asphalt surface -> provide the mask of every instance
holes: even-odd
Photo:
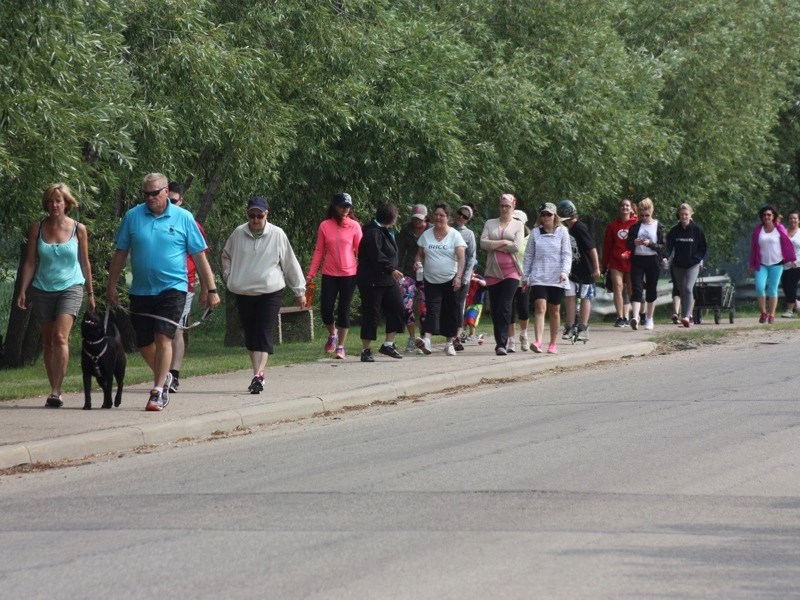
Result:
[[[142,384],[125,387],[120,408],[83,410],[83,394],[65,394],[63,409],[44,409],[44,396],[0,403],[0,470],[24,464],[85,458],[92,455],[131,450],[141,446],[164,444],[309,417],[326,412],[437,392],[458,386],[468,386],[563,368],[648,354],[654,350],[653,334],[676,329],[674,325],[658,323],[654,331],[616,329],[606,324],[591,325],[591,341],[574,345],[559,341],[559,354],[553,355],[518,351],[505,357],[496,357],[490,337],[482,346],[471,344],[454,358],[443,353],[443,338],[434,338],[434,352],[429,356],[405,354],[401,361],[377,354],[378,342],[373,345],[376,363],[360,363],[358,356],[350,356],[344,361],[325,357],[320,347],[320,360],[316,362],[267,368],[264,393],[252,395],[246,390],[252,376],[249,370],[192,378],[181,379],[180,393],[171,394],[170,406],[158,413],[144,411],[150,385]],[[92,403],[97,408],[102,402],[102,393],[95,389]],[[732,327],[726,323],[704,325],[698,327]],[[398,347],[404,346],[407,337],[399,336]]]

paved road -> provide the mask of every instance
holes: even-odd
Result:
[[[638,598],[647,597],[800,598],[800,412],[795,371],[790,361],[800,350],[795,334],[783,333],[749,343],[624,361],[472,392],[465,390],[346,415],[279,426],[254,434],[63,470],[0,479],[0,588],[13,597],[44,597],[439,598]]]

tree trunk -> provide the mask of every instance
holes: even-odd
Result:
[[[224,179],[228,167],[235,153],[235,149],[231,147],[225,155],[215,172],[204,194],[199,208],[196,213],[195,217],[197,221],[203,224],[211,209],[214,195]]]

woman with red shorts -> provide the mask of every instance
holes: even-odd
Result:
[[[628,232],[637,219],[632,209],[631,200],[623,199],[619,206],[619,216],[608,225],[605,232],[602,259],[603,271],[609,270],[613,289],[613,296],[617,317],[614,327],[625,327],[628,323],[627,317],[629,305],[625,304],[625,293],[630,294],[630,272],[631,268],[630,257],[630,252],[627,247]]]

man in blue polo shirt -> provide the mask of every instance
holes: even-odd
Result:
[[[168,202],[168,179],[160,173],[150,173],[144,179],[142,192],[145,202],[129,210],[124,217],[115,237],[116,251],[110,267],[107,291],[107,297],[112,306],[120,303],[116,284],[130,252],[133,280],[129,292],[132,324],[136,334],[136,342],[141,354],[153,372],[154,382],[146,407],[147,411],[160,411],[169,403],[170,367],[172,356],[172,341],[183,309],[188,288],[186,254],[193,256],[201,282],[200,304],[215,308],[220,302],[215,285],[214,275],[205,254],[206,243],[190,212]]]

